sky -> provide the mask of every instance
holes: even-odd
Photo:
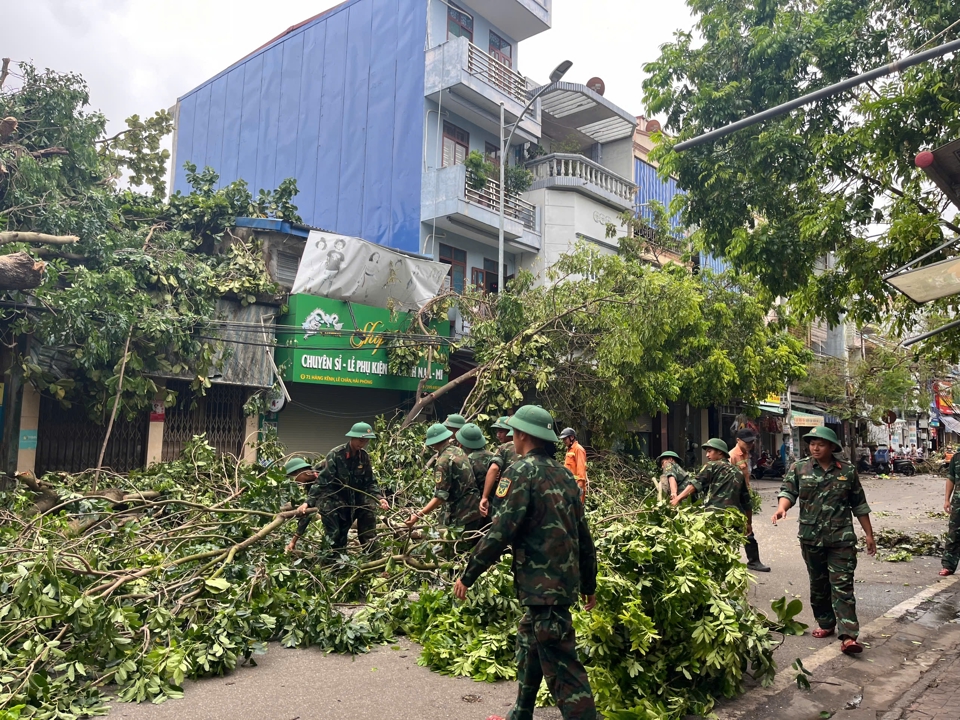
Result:
[[[265,4],[262,0],[34,0],[6,4],[3,13],[5,27],[13,29],[0,37],[0,57],[32,61],[37,67],[81,73],[90,85],[91,105],[108,116],[112,133],[124,128],[123,120],[133,114],[150,115],[158,109],[172,107],[176,99],[296,23],[336,5],[340,0],[277,0]],[[565,80],[584,83],[599,75],[607,85],[606,98],[637,115],[643,114],[641,65],[659,56],[658,46],[670,41],[675,30],[691,28],[693,22],[682,0],[653,3],[642,0],[553,0],[553,29],[520,44],[519,71],[541,82],[565,58],[575,62]]]

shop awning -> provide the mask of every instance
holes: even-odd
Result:
[[[792,411],[791,415],[793,426],[799,428],[824,426],[825,422],[824,416]]]
[[[776,404],[765,402],[759,402],[758,405],[759,409],[763,412],[770,414],[781,416],[783,415],[783,410],[778,403]]]
[[[956,434],[960,434],[960,421],[950,416],[942,415],[940,419],[942,424],[948,431]]]
[[[809,414],[817,415],[823,417],[826,423],[831,424],[840,424],[842,420],[830,414],[820,407],[814,405],[798,402],[794,402],[791,406]]]

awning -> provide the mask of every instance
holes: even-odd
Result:
[[[783,410],[780,406],[779,403],[775,404],[766,402],[762,402],[758,403],[759,409],[763,412],[779,416],[783,416]]]
[[[798,402],[793,402],[792,406],[808,413],[818,415],[823,417],[826,423],[831,424],[840,424],[841,420],[835,416],[831,415],[824,409],[814,405]]]
[[[824,426],[825,422],[825,418],[821,415],[815,415],[792,411],[791,415],[793,426],[798,428],[811,427],[817,427]]]
[[[586,86],[574,83],[558,82],[554,88],[541,95],[542,122],[545,136],[556,138],[568,138],[572,132],[590,143],[605,143],[633,136],[637,125],[637,118],[614,104]]]
[[[960,434],[960,421],[950,416],[943,415],[940,419],[944,428],[953,433]]]

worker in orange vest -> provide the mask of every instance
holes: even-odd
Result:
[[[573,475],[580,489],[581,502],[584,500],[588,483],[586,469],[586,450],[578,443],[575,430],[569,427],[562,430],[560,437],[563,441],[567,449],[565,457],[565,466]]]

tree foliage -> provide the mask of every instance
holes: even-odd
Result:
[[[697,20],[694,30],[677,32],[673,42],[663,45],[659,59],[646,65],[645,96],[650,112],[665,114],[668,131],[656,153],[663,173],[675,176],[687,194],[678,199],[686,226],[697,227],[698,244],[759,279],[768,295],[790,297],[792,308],[805,318],[823,318],[835,325],[845,316],[859,326],[890,315],[895,336],[922,326],[936,326],[957,313],[956,298],[928,305],[924,314],[882,282],[882,276],[957,234],[956,211],[914,165],[914,155],[955,139],[960,131],[960,85],[954,56],[931,61],[828,99],[809,104],[787,116],[748,128],[706,145],[676,154],[673,144],[955,37],[955,30],[942,34],[960,20],[960,7],[944,0],[818,0],[809,4],[783,0],[687,0]],[[955,335],[943,335],[927,344],[928,353],[939,349],[954,360],[960,347]],[[831,252],[837,263],[822,263]]]

